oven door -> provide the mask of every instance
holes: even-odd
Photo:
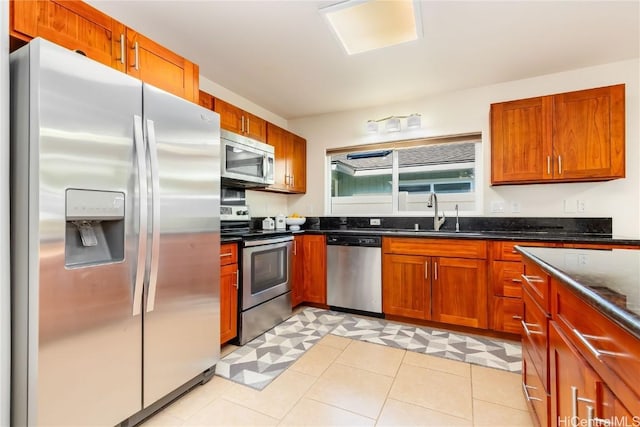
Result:
[[[243,311],[283,294],[291,290],[290,278],[291,272],[291,266],[292,236],[280,236],[280,237],[258,240],[245,240],[242,255],[243,266],[242,307]]]

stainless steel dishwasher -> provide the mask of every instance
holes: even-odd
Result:
[[[332,309],[355,312],[382,317],[381,236],[345,235],[327,235],[327,303]]]

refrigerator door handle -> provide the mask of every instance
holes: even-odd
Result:
[[[137,162],[138,173],[139,227],[138,251],[137,255],[132,314],[136,316],[140,314],[146,267],[148,206],[147,205],[147,176],[146,153],[143,136],[143,128],[142,119],[139,115],[134,115],[134,134],[135,154]]]
[[[160,231],[159,227],[160,213],[160,201],[159,199],[160,189],[158,173],[158,158],[154,124],[153,120],[146,120],[147,135],[151,176],[151,193],[152,225],[151,255],[149,283],[146,308],[146,312],[150,312],[154,310],[158,271],[159,265],[159,239]]]

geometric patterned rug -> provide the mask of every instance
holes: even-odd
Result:
[[[226,356],[216,364],[216,375],[223,377],[259,390],[266,386],[325,335],[329,333],[339,336],[465,362],[519,373],[521,369],[521,348],[519,343],[425,327],[417,327],[374,318],[368,318],[350,314],[314,308],[306,308],[297,314]]]

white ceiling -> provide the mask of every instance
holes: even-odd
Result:
[[[640,1],[421,1],[424,38],[414,42],[351,56],[346,55],[318,9],[338,1],[155,1],[114,1],[88,0],[92,5],[201,66],[199,74],[286,119],[386,104],[446,92],[633,58],[640,57]]]

